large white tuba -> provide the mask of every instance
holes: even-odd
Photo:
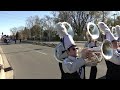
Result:
[[[101,30],[105,33],[106,37],[105,41],[106,39],[108,43],[106,47],[105,45],[106,48],[102,47],[104,48],[102,49],[106,51],[107,49],[108,53],[107,51],[106,54],[103,53],[103,57],[104,56],[106,60],[111,59],[113,55],[113,50],[111,41],[111,37],[113,40],[113,38],[117,40],[118,38],[117,34],[115,37],[114,32],[117,33],[116,30],[115,26],[114,28],[113,26],[111,31],[108,26],[103,22],[98,22],[98,26],[100,30]],[[107,55],[106,55],[107,53],[109,54]]]
[[[102,34],[106,35],[107,31],[108,32],[112,33],[108,26],[103,22],[98,22],[98,24],[97,25],[100,31],[101,33],[102,31]]]
[[[98,62],[98,63],[102,61],[103,58],[107,59],[111,59],[113,55],[112,43],[108,40],[104,40],[102,44],[97,47],[90,48],[90,50],[92,50],[94,54],[95,57],[92,58],[92,61]],[[95,24],[91,22],[90,21],[87,25],[87,29],[88,33],[93,40],[94,40],[98,39],[100,34],[99,29],[96,24]],[[99,53],[99,56],[96,54]]]
[[[74,37],[74,33],[73,29],[69,23],[67,22],[62,22],[63,26],[65,26],[66,30],[67,28],[67,33],[73,37]]]
[[[113,55],[112,43],[108,40],[106,38],[101,45],[102,46],[92,48],[90,49],[94,52],[92,53],[99,53],[107,60],[111,59]],[[98,62],[100,62],[101,61],[98,57]]]
[[[66,22],[59,22],[58,24],[57,22],[56,29],[58,34],[61,40],[62,39],[63,39],[65,35],[69,35],[68,34],[72,36],[73,38],[74,36],[74,32],[70,24]],[[58,44],[57,45],[55,48],[54,55],[55,59],[59,62],[62,62],[67,56],[68,58],[68,55],[66,51],[62,42],[61,42]]]
[[[56,28],[57,34],[58,34],[60,38],[62,38],[66,35],[68,34],[72,36],[73,38],[74,36],[74,32],[71,26],[68,22],[58,22],[56,25],[55,30]]]
[[[99,34],[100,34],[98,27],[96,26],[97,25],[91,22],[88,22],[87,27],[87,31],[91,38],[95,40],[99,38]]]
[[[93,22],[88,22],[87,25],[87,36],[89,36],[88,39],[89,41],[89,37],[90,38],[95,41],[96,40],[99,38],[99,34],[100,34],[99,30],[96,24],[92,23]],[[91,57],[93,58],[89,61],[100,62],[102,61],[102,55],[99,55],[99,56],[94,53],[94,57]],[[89,49],[96,49],[95,50],[95,52],[97,48],[98,50],[98,47],[94,47]],[[89,48],[89,46],[87,47]],[[97,53],[98,53],[99,52],[97,52]]]

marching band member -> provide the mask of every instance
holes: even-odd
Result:
[[[93,47],[97,47],[99,44],[95,39],[94,41],[86,31],[86,36],[88,40],[85,44],[84,47],[93,48]],[[97,71],[97,63],[94,63],[91,67],[90,71],[90,75],[89,79],[96,79]]]
[[[64,25],[63,27],[61,23],[63,22],[58,22],[60,23],[57,23],[56,27],[57,35],[59,35],[60,39],[60,43],[56,46],[55,50],[57,54],[56,55],[57,59],[62,61],[60,62],[59,61],[59,66],[61,73],[61,79],[64,79],[65,75],[66,75],[63,70],[62,67],[62,63],[60,63],[68,56],[65,50],[63,41],[64,37],[64,36],[68,35],[66,28],[64,28]]]
[[[61,78],[62,80],[65,76],[65,72],[64,74],[62,67],[62,63],[60,63],[68,56],[64,48],[63,41],[62,37],[60,40],[60,42],[55,49],[57,50],[55,50],[57,54],[56,55],[57,59],[62,61],[60,62],[59,61],[59,66],[61,73]]]
[[[115,29],[116,27],[116,31],[118,36],[118,49],[117,50],[119,54],[120,52],[120,26],[118,25],[116,25]]]
[[[112,43],[113,49],[113,56],[110,60],[106,60],[107,67],[106,78],[107,79],[120,79],[120,54],[118,54],[117,49],[118,47],[117,40],[113,35],[109,34],[108,35],[106,38],[109,37],[109,39]]]
[[[81,53],[81,57],[78,57],[78,48],[73,39],[71,36],[72,35],[66,35],[64,38],[64,42],[65,50],[67,51],[68,57],[63,60],[62,65],[64,73],[66,73],[66,77],[63,78],[66,79],[85,79],[84,74],[84,70],[83,66],[86,65],[87,65],[87,63],[85,59],[87,58],[91,59],[89,58],[93,57],[93,55],[89,49],[87,49],[87,48],[82,50]]]
[[[106,61],[107,69],[106,75],[106,79],[120,79],[120,55],[119,55],[117,50],[118,46],[117,41],[118,43],[117,39],[118,41],[118,37],[114,37],[113,32],[112,34],[109,28],[105,23],[101,23],[100,25],[99,23],[100,28],[105,31],[106,37],[105,39],[107,39],[111,41],[113,50],[113,55],[111,59],[107,60],[104,61]]]

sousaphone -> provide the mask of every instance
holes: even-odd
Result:
[[[95,47],[89,49],[92,50],[95,55],[94,59],[91,60],[95,61],[98,62],[98,63],[102,61],[103,58],[107,59],[107,60],[112,58],[113,54],[112,44],[109,40],[105,39],[102,44],[96,47]],[[93,40],[95,40],[99,38],[100,32],[100,31],[97,25],[91,22],[90,21],[87,25],[87,29],[88,33]],[[99,57],[95,54],[99,53],[101,55]]]
[[[56,30],[60,30],[56,32],[60,32],[57,34],[61,34],[58,36],[62,39],[65,37],[63,36],[68,34],[72,36],[73,38],[74,36],[74,32],[71,26],[68,22],[61,22],[57,23],[56,27],[57,25]],[[59,62],[62,62],[66,57],[67,59],[68,55],[66,51],[62,42],[61,42],[58,44],[57,45],[55,48],[54,55],[55,59]],[[64,33],[64,34],[63,35],[63,33]]]

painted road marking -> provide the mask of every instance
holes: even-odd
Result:
[[[35,51],[42,54],[47,55],[47,54],[39,51]]]

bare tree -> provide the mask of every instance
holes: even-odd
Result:
[[[21,31],[22,35],[22,39],[30,39],[29,34],[29,30],[26,26],[23,31],[22,29],[22,33]]]
[[[22,33],[25,27],[23,26],[21,26],[17,28],[17,32],[19,32],[19,39],[22,39],[23,35]],[[26,34],[27,34],[27,33],[26,32]]]
[[[70,23],[73,28],[74,31],[77,35],[79,39],[81,39],[85,36],[85,32],[84,29],[85,31],[84,27],[85,28],[87,23],[93,21],[95,23],[96,23],[101,20],[102,16],[102,11],[57,11],[55,12],[56,11],[52,12],[54,17],[54,22],[56,23],[60,21],[65,21],[69,23]],[[105,16],[104,14],[104,17],[107,16],[107,12],[104,12]]]
[[[30,38],[34,37],[35,39],[35,37],[39,38],[40,34],[39,36],[40,32],[40,18],[36,15],[37,16],[32,16],[28,17],[26,21],[26,25],[29,30],[29,36]]]
[[[52,18],[49,16],[45,16],[45,17],[41,19],[41,24],[43,28],[44,31],[47,30],[46,32],[48,32],[48,40],[51,41],[51,39],[53,28],[53,18]]]
[[[17,38],[15,36],[18,30],[15,26],[14,28],[11,28],[10,31],[12,34],[13,38]]]
[[[31,36],[32,33],[30,29],[34,26],[34,20],[33,16],[31,16],[27,18],[26,22],[26,26],[29,30],[29,36],[31,39],[32,35]]]
[[[65,21],[69,23],[70,23],[73,28],[74,31],[80,39],[82,36],[81,32],[82,33],[83,33],[83,29],[88,21],[88,20],[91,21],[92,19],[92,14],[90,12],[84,11],[58,11],[59,15],[58,13],[58,18],[55,17],[55,20],[53,21],[57,22],[61,21]],[[53,12],[54,14],[56,13],[54,12]],[[55,16],[57,15],[52,15]]]

